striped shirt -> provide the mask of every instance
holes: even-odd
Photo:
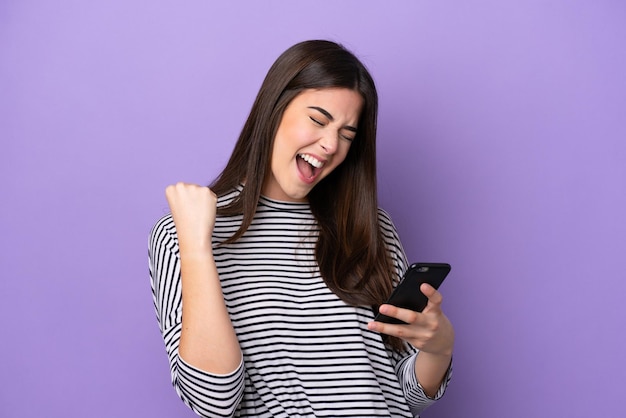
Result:
[[[355,307],[346,304],[327,288],[319,272],[314,252],[319,229],[307,203],[282,202],[261,197],[255,217],[245,234],[233,244],[219,245],[238,230],[242,217],[217,217],[213,234],[214,255],[227,308],[243,354],[241,365],[230,374],[216,374],[203,371],[187,363],[178,355],[182,318],[182,306],[179,250],[175,227],[171,214],[157,221],[150,235],[149,262],[153,298],[159,324],[169,359],[172,382],[181,400],[202,417],[417,417],[421,411],[443,395],[451,374],[450,369],[435,398],[428,398],[416,380],[414,367],[417,350],[407,344],[404,352],[394,351],[384,344],[380,335],[367,329],[367,323],[373,320],[372,307]],[[388,215],[380,209],[380,218],[387,246],[391,253],[397,279],[401,277],[408,264],[395,229]],[[237,191],[218,199],[218,206],[225,205],[237,195]]]

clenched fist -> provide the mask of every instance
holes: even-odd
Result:
[[[207,187],[179,182],[177,184],[168,186],[165,191],[166,197],[175,223],[181,254],[189,254],[211,250],[211,237],[215,223],[217,196]]]

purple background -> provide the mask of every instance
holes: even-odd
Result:
[[[2,382],[0,386],[0,417],[192,417],[170,387],[167,360],[152,307],[147,266],[147,238],[151,226],[167,209],[163,191],[167,184],[180,180],[206,184],[222,169],[266,70],[280,53],[298,40],[327,37],[345,43],[370,67],[380,89],[379,168],[381,205],[392,213],[411,261],[448,261],[454,271],[443,286],[446,311],[457,328],[454,380],[444,400],[427,411],[424,417],[622,417],[626,373],[624,323],[626,237],[626,7],[623,1],[451,1],[371,2],[357,1],[175,2],[128,0],[54,2],[5,0],[0,5],[0,263]]]

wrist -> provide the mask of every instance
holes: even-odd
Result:
[[[180,246],[180,250],[179,254],[181,259],[191,260],[196,259],[202,259],[213,256],[212,247],[213,246],[209,243],[205,244],[201,244]]]
[[[441,362],[449,361],[452,358],[453,352],[452,348],[451,349],[440,352],[434,353],[421,350],[420,349],[419,354],[423,357],[427,357],[433,360]]]

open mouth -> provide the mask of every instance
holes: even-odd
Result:
[[[307,154],[298,154],[296,159],[298,167],[300,171],[307,180],[312,180],[320,173],[324,163],[311,156]]]

